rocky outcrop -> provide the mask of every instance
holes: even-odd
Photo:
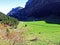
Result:
[[[22,9],[18,11],[17,12],[19,12],[16,14],[14,13],[14,14],[12,14],[11,13],[7,15],[17,18],[18,19],[24,21],[24,20],[41,20],[41,19],[44,20],[49,17],[50,15],[60,16],[60,0],[28,0],[28,2],[26,4],[25,8]],[[16,12],[16,11],[15,11]],[[14,16],[13,16],[14,15]]]
[[[18,18],[20,16],[17,14],[21,13],[19,11],[24,8],[20,7],[15,7],[17,8],[12,8],[12,9],[7,15],[11,16],[12,17]]]
[[[17,8],[12,8],[12,9],[8,14],[8,15],[12,15],[18,13],[18,11],[22,9],[22,7],[15,7]]]

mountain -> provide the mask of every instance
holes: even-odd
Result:
[[[35,0],[28,0],[27,4],[26,2],[25,8],[19,10],[17,14],[13,13],[15,14],[11,14],[11,13],[7,15],[17,18],[17,19],[22,21],[29,20],[27,21],[32,20],[42,20],[40,19],[45,20],[46,20],[46,17],[47,19],[50,15],[54,15],[58,17],[60,16],[60,0],[37,0],[39,1]],[[16,12],[16,11],[15,10],[15,12]]]
[[[12,10],[6,15],[12,16],[16,18],[20,12],[19,11],[24,8],[22,7],[15,7],[17,8],[12,8]]]
[[[8,15],[11,14],[11,15],[18,12],[21,8],[22,10],[22,7],[15,7],[17,8],[12,8],[12,9],[8,14]]]

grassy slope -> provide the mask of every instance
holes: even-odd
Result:
[[[56,24],[48,24],[43,21],[38,21],[34,22],[20,22],[19,26],[18,24],[18,29],[24,27],[25,24],[27,24],[27,28],[26,26],[27,30],[24,34],[26,37],[26,39],[25,44],[28,45],[60,45],[60,25]],[[35,41],[29,41],[35,38],[37,38],[37,40]]]

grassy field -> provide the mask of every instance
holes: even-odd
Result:
[[[24,27],[27,29],[24,33],[23,35],[25,35],[25,40],[24,45],[60,45],[60,25],[56,24],[49,24],[44,21],[37,21],[35,22],[20,22],[19,26],[18,24],[18,29]],[[28,26],[25,26],[26,25]]]
[[[26,22],[21,22],[21,20],[17,28],[18,29],[9,29],[10,32],[9,33],[8,38],[6,35],[7,31],[6,33],[6,29],[5,31],[1,26],[0,29],[0,45],[60,45],[60,25],[56,24],[49,24],[44,21],[40,21]]]

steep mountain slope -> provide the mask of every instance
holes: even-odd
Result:
[[[12,8],[12,10],[6,15],[8,15],[12,16],[16,18],[17,16],[20,17],[18,15],[20,10],[24,8],[20,7],[15,7],[17,8]]]
[[[22,7],[15,7],[17,8],[12,8],[12,10],[8,13],[9,14],[7,15],[12,14],[10,15],[15,14],[21,9],[22,9]]]
[[[28,0],[28,2],[26,4],[25,8],[22,9],[18,11],[18,14],[13,13],[15,14],[7,14],[10,16],[17,18],[19,20],[23,20],[21,21],[29,20],[27,21],[32,20],[39,20],[43,19],[44,20],[51,15],[55,15],[58,16],[56,15],[60,16],[59,13],[60,15],[60,0],[37,0],[39,1],[35,0]]]

